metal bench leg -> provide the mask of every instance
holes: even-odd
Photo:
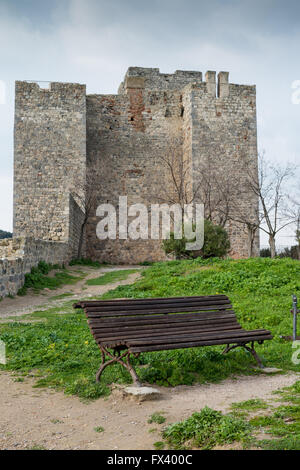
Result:
[[[257,362],[259,368],[264,368],[264,366],[260,358],[256,352],[254,346],[254,342],[252,342],[250,347],[246,345],[243,345],[243,346],[246,350],[250,352]]]
[[[131,375],[133,380],[134,385],[137,386],[142,386],[136,373],[133,367],[130,362],[130,353],[128,353],[126,360],[126,365],[123,361],[124,368],[125,366]]]
[[[243,343],[230,346],[231,345],[227,345],[222,354],[225,354],[229,352],[229,351],[238,347],[242,347],[252,354],[252,355],[255,359],[257,363],[260,368],[264,368],[263,364],[261,360],[255,350],[254,346],[254,342],[252,342],[250,347],[245,344],[247,343],[243,344]]]
[[[119,350],[114,350],[113,354],[103,347],[101,347],[102,358],[102,362],[101,366],[96,374],[96,381],[99,382],[102,373],[106,367],[116,362],[120,364],[127,369],[131,376],[133,380],[134,385],[141,386],[139,379],[133,367],[130,363],[130,353],[127,349],[121,356]],[[109,356],[111,359],[105,362],[105,355]],[[121,359],[125,358],[126,362]]]

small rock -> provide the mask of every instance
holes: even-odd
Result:
[[[261,372],[268,374],[277,373],[282,372],[282,369],[280,369],[273,367],[275,368],[269,367],[265,367],[261,369]]]
[[[129,386],[124,389],[125,394],[129,395],[141,401],[155,399],[159,396],[160,392],[156,389],[151,387],[143,387]]]

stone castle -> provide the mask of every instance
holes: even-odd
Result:
[[[209,159],[220,174],[226,169],[234,175],[239,175],[241,190],[239,204],[243,211],[256,217],[258,202],[254,196],[243,191],[243,171],[239,160],[241,154],[247,155],[255,171],[257,164],[256,86],[229,84],[228,72],[206,72],[204,82],[200,71],[177,71],[173,74],[163,74],[156,68],[129,67],[116,95],[86,94],[86,86],[81,84],[52,82],[47,89],[34,82],[17,81],[15,99],[14,160],[14,238],[29,237],[32,244],[37,239],[42,246],[51,246],[56,253],[63,251],[66,260],[76,256],[85,207],[84,200],[89,173],[93,175],[93,189],[96,195],[94,207],[88,217],[84,241],[84,256],[101,261],[130,264],[165,259],[160,240],[98,240],[95,228],[100,218],[96,216],[96,206],[101,203],[111,203],[117,207],[120,194],[128,196],[128,203],[153,203],[153,194],[166,176],[160,158],[167,153],[170,135],[180,136],[182,140],[182,152],[191,163],[190,184],[195,188],[203,159]],[[247,232],[242,224],[230,222],[226,226],[231,240],[231,256],[247,257]],[[258,254],[258,237],[254,245]]]

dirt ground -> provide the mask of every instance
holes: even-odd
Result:
[[[35,448],[56,449],[93,449],[112,450],[153,449],[154,442],[161,440],[159,432],[163,425],[147,424],[148,418],[155,412],[162,412],[166,418],[166,425],[186,418],[206,405],[217,410],[228,411],[231,403],[255,398],[268,399],[272,398],[272,391],[292,384],[299,378],[299,374],[250,376],[227,380],[219,384],[188,386],[180,386],[173,388],[156,387],[162,392],[158,399],[139,403],[129,398],[121,398],[119,393],[114,392],[107,398],[101,398],[88,404],[82,403],[77,397],[67,396],[62,393],[48,389],[32,389],[33,379],[27,377],[23,383],[17,382],[11,374],[0,371],[0,449],[31,449]],[[105,429],[100,434],[93,429],[100,426]],[[154,432],[148,432],[154,428],[158,429]]]
[[[85,279],[79,280],[76,284],[66,285],[54,290],[44,289],[38,294],[33,293],[29,290],[27,296],[16,296],[13,298],[5,297],[0,303],[0,321],[8,317],[21,316],[32,312],[36,310],[42,310],[61,305],[68,300],[74,300],[101,295],[110,290],[120,285],[130,284],[136,281],[140,274],[139,272],[130,274],[126,280],[104,285],[92,286],[86,285],[86,280],[99,277],[99,276],[108,272],[126,269],[137,269],[142,270],[141,266],[123,266],[102,267],[97,269],[85,266],[71,266],[67,269],[72,273],[79,275],[76,271],[80,271],[85,274]],[[59,300],[50,299],[52,297],[61,295],[67,293],[72,293],[72,295]]]

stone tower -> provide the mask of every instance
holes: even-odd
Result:
[[[94,175],[93,184],[96,200],[86,227],[86,256],[96,260],[118,263],[132,263],[165,259],[160,240],[110,240],[99,240],[96,235],[96,228],[99,218],[96,214],[96,207],[102,203],[110,203],[117,207],[120,196],[127,196],[128,204],[137,203],[151,204],[159,181],[165,181],[165,171],[162,167],[160,158],[167,153],[170,135],[180,137],[183,142],[182,150],[191,163],[190,184],[196,188],[202,161],[208,159],[217,172],[230,171],[238,178],[241,190],[240,209],[256,217],[258,200],[244,189],[245,174],[240,160],[242,154],[247,156],[255,173],[257,168],[256,93],[255,86],[229,84],[228,72],[207,72],[203,81],[201,72],[189,71],[177,71],[173,74],[161,74],[158,69],[130,67],[116,95],[86,95],[85,85],[52,83],[49,89],[41,89],[36,83],[16,82],[14,222],[14,235],[31,235],[37,238],[65,241],[69,242],[70,252],[75,254],[84,207],[74,195],[89,179],[89,174]],[[226,226],[230,236],[232,257],[247,257],[247,232],[242,224],[231,223]],[[258,237],[255,242],[255,249],[258,254]]]
[[[75,255],[80,221],[83,215],[83,196],[86,173],[86,89],[84,85],[74,84],[51,83],[48,89],[40,88],[37,83],[23,82],[17,81],[16,85],[15,102],[14,163],[14,216],[13,227],[14,237],[27,236],[45,240],[69,242],[70,249],[75,248],[69,255]],[[81,196],[78,201],[73,198],[74,188]]]

